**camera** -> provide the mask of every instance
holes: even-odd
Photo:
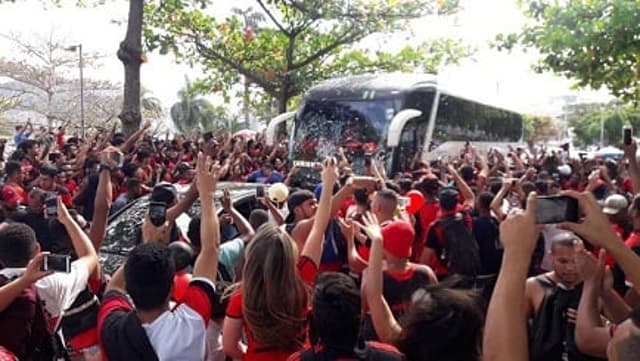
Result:
[[[624,127],[623,128],[623,142],[625,145],[629,145],[632,143],[632,139],[633,135],[632,132],[632,127],[630,126],[626,126]]]

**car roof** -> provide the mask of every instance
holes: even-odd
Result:
[[[106,274],[112,274],[125,259],[127,254],[136,246],[139,227],[143,220],[149,203],[150,193],[129,203],[123,208],[109,217],[104,240],[100,249],[100,262]],[[225,188],[229,189],[232,203],[250,197],[255,196],[257,187],[262,186],[269,187],[267,185],[252,183],[241,183],[219,182],[215,196],[215,207],[219,214],[222,210],[219,200]],[[176,224],[185,234],[192,216],[200,215],[200,203],[198,199],[185,214],[177,219]],[[189,186],[178,186],[179,194],[186,194]]]

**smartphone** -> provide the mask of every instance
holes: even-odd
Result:
[[[70,273],[70,268],[71,260],[69,255],[59,255],[55,254],[45,253],[42,265],[41,266],[41,271],[51,271],[65,273]]]
[[[149,217],[153,225],[159,227],[164,224],[166,220],[167,204],[163,202],[150,202],[149,209]]]
[[[407,197],[398,197],[398,205],[400,208],[405,209],[410,203],[410,199]]]
[[[578,201],[574,198],[566,196],[542,196],[536,198],[536,213],[535,215],[537,224],[552,224],[564,222],[578,222],[579,218],[579,210]]]
[[[45,201],[45,210],[47,217],[56,217],[57,215],[57,195],[53,193],[50,193],[46,196]]]
[[[261,199],[259,198],[264,198],[265,194],[265,190],[264,186],[258,186],[256,189],[256,198]]]
[[[630,126],[624,126],[623,129],[623,143],[626,145],[630,145],[632,142],[632,127]]]
[[[117,168],[122,168],[123,164],[124,158],[122,154],[118,152],[112,152],[111,154],[111,158],[112,160],[115,164]]]

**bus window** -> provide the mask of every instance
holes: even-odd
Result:
[[[522,117],[516,113],[448,95],[443,93],[440,98],[433,137],[434,142],[443,143],[447,141],[472,141],[495,142],[516,142],[520,140],[522,135]]]
[[[409,120],[403,129],[399,144],[396,150],[396,157],[393,172],[406,171],[410,171],[415,156],[421,154],[422,147],[424,143],[424,138],[428,123],[424,120],[424,116],[423,116]]]

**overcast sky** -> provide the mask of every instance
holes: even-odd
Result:
[[[397,44],[413,43],[438,36],[457,36],[478,49],[477,53],[458,67],[450,67],[443,70],[442,77],[452,87],[469,94],[493,99],[512,108],[532,113],[553,114],[558,112],[562,102],[559,98],[576,93],[570,89],[571,82],[548,74],[541,75],[531,72],[531,66],[536,59],[535,52],[507,54],[489,48],[487,42],[500,33],[517,31],[526,20],[516,6],[516,0],[462,0],[463,10],[456,18],[439,19],[431,17],[414,23],[413,35],[399,37]],[[0,6],[0,34],[19,33],[27,40],[35,36],[46,36],[53,30],[58,38],[69,44],[82,43],[86,52],[98,52],[107,56],[101,59],[99,69],[86,69],[85,76],[123,82],[123,69],[115,54],[119,43],[124,37],[128,3],[121,0],[115,0],[96,8],[77,8],[73,6],[45,9],[40,1],[17,1],[13,3],[3,2]],[[172,57],[150,54],[148,63],[142,66],[142,85],[162,100],[165,107],[170,107],[177,99],[177,92],[184,84],[185,73],[194,79],[199,75],[198,71],[175,63]],[[251,0],[219,1],[219,11],[227,11],[232,6],[242,7],[242,3],[252,4]],[[12,58],[12,48],[8,41],[0,38],[0,55]],[[581,91],[578,95],[583,99],[601,99],[607,95],[602,92]],[[370,38],[365,46],[389,46]]]

